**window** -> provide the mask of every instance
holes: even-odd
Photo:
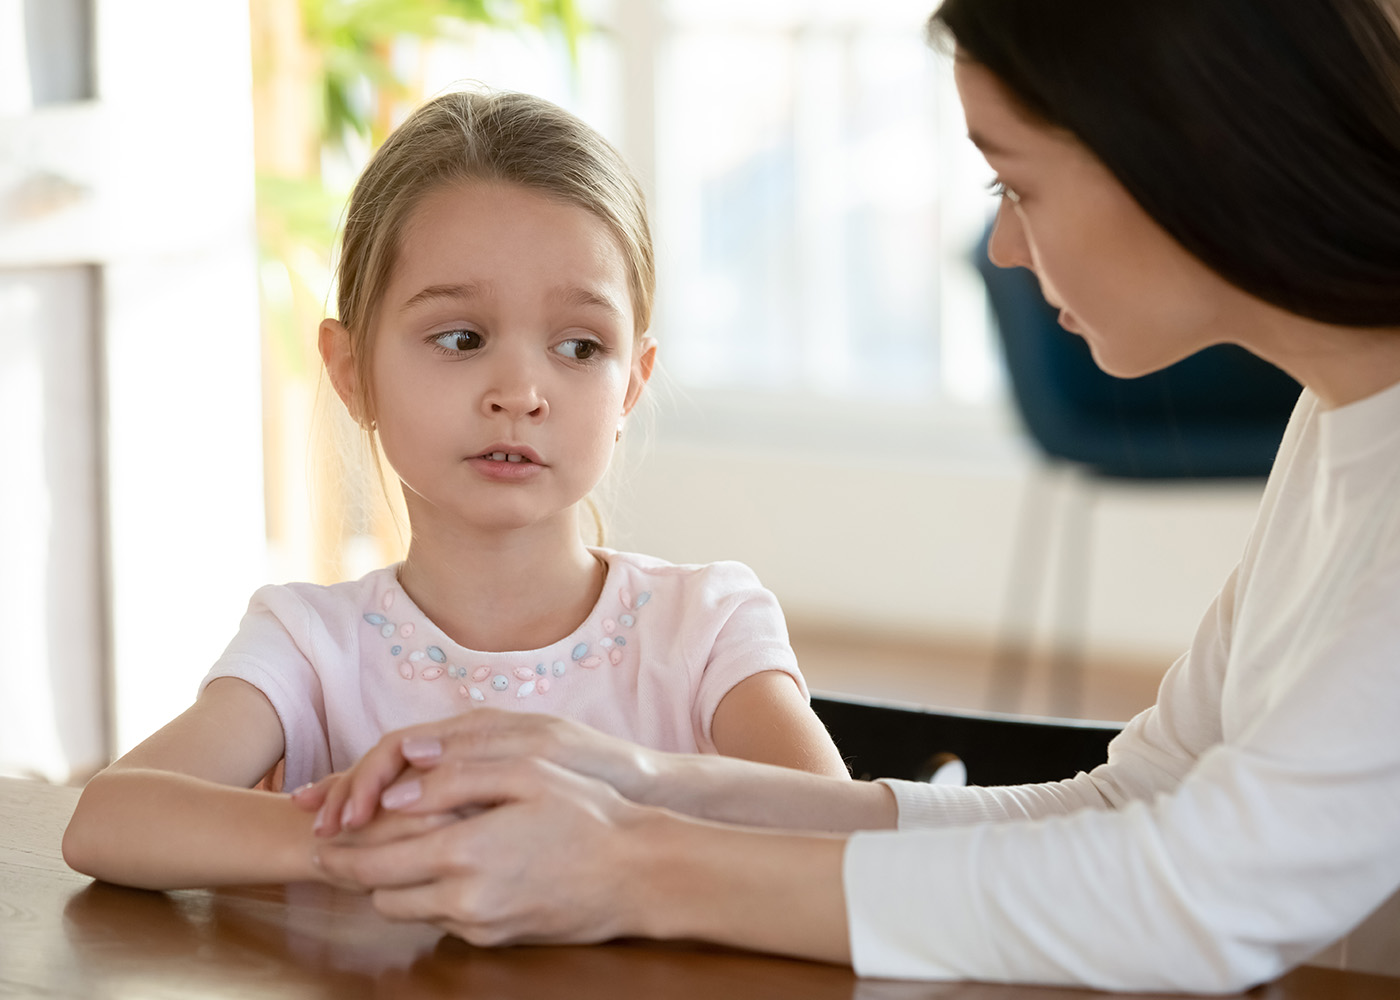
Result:
[[[992,205],[977,193],[988,172],[966,138],[947,59],[923,41],[928,0],[861,0],[857,2],[669,0],[657,38],[655,118],[655,222],[661,267],[658,323],[670,372],[684,387],[697,390],[744,390],[789,399],[895,403],[923,407],[994,400],[1000,387],[984,295],[968,258]]]

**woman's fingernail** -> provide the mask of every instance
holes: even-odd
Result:
[[[421,761],[435,759],[441,756],[442,748],[440,741],[434,738],[414,737],[406,737],[402,744],[402,752],[408,758]]]
[[[296,796],[308,791],[315,786],[315,782],[308,782],[291,791],[291,796]]]
[[[329,804],[324,804],[317,814],[313,823],[313,830],[318,833],[322,831],[325,827],[326,821],[326,811]]]
[[[352,802],[347,802],[344,807],[341,814],[341,823],[342,827],[349,827],[354,811]]]
[[[397,809],[417,801],[421,796],[422,789],[421,784],[416,778],[390,787],[384,791],[381,797],[381,803],[385,809]]]

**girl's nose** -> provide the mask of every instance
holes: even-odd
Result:
[[[1021,220],[1008,200],[1003,199],[999,206],[988,245],[988,256],[992,263],[1001,268],[1030,267],[1031,259]]]
[[[528,365],[509,361],[498,367],[483,398],[483,406],[490,415],[503,415],[513,419],[541,419],[547,415],[549,406],[539,381],[530,370]]]

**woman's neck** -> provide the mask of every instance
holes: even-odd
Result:
[[[1251,316],[1242,318],[1236,329],[1249,330],[1238,342],[1285,371],[1312,391],[1326,409],[1338,408],[1368,397],[1400,382],[1400,328],[1364,328],[1340,326],[1307,319],[1261,303]]]
[[[571,517],[563,522],[535,525],[525,529],[453,532],[421,531],[416,523],[409,551],[399,571],[399,581],[409,596],[434,624],[462,647],[486,652],[540,649],[568,636],[589,616],[601,594],[607,566],[583,544]]]

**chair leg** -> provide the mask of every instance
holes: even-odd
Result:
[[[1049,666],[1049,705],[1052,716],[1076,717],[1082,712],[1084,652],[1092,550],[1092,522],[1098,498],[1098,490],[1091,474],[1072,468],[1066,478],[1066,488],[1061,496],[1059,567],[1055,617]]]
[[[1054,496],[1059,464],[1039,464],[1028,476],[1022,495],[1013,541],[1012,554],[1000,622],[995,640],[985,705],[990,711],[1016,712],[1024,692],[1034,643],[1035,623],[1046,576],[1051,523],[1054,519]]]

